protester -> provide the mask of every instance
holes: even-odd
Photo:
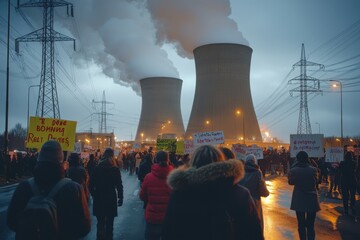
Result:
[[[97,240],[108,239],[113,239],[113,225],[114,219],[118,214],[117,206],[122,206],[123,202],[123,188],[121,176],[120,171],[116,164],[114,157],[114,152],[111,148],[107,148],[103,154],[98,165],[94,170],[92,177],[90,179],[89,189],[91,194],[93,198],[93,213],[97,220]]]
[[[166,182],[166,179],[169,173],[173,170],[173,166],[169,165],[169,153],[162,151],[158,151],[155,157],[155,164],[153,164],[151,169],[151,173],[147,174],[141,186],[140,199],[147,203],[145,211],[145,218],[146,222],[145,237],[146,240],[160,240],[162,233],[162,225],[164,218],[171,191],[169,187]]]
[[[316,212],[320,210],[320,205],[316,185],[318,181],[318,173],[316,168],[310,165],[308,154],[304,151],[300,151],[296,156],[296,160],[293,165],[292,165],[288,175],[288,182],[290,185],[294,185],[294,188],[291,201],[291,205],[290,209],[296,211],[297,220],[298,222],[298,231],[300,240],[314,240],[315,236],[314,221],[315,223]]]
[[[71,153],[71,154],[68,160],[69,164],[69,167],[66,173],[66,176],[78,183],[83,187],[84,191],[87,201],[89,201],[90,195],[89,188],[88,190],[89,177],[87,172],[83,166],[82,165],[81,167],[79,154],[75,153]]]
[[[259,166],[257,164],[257,160],[255,156],[256,155],[250,154],[246,156],[245,165],[245,177],[237,184],[239,184],[247,188],[250,192],[253,199],[261,220],[261,224],[262,230],[263,232],[264,227],[263,214],[262,210],[261,197],[265,197],[269,196],[269,192],[267,188],[261,171],[260,170]]]
[[[97,164],[95,157],[95,155],[94,154],[90,154],[89,156],[89,160],[87,164],[87,167],[88,175],[91,177]]]
[[[344,160],[340,162],[340,166],[339,169],[341,176],[341,187],[343,203],[344,210],[344,214],[348,216],[349,201],[350,199],[350,206],[352,213],[350,214],[355,215],[356,215],[355,206],[355,198],[357,181],[356,176],[356,167],[354,159],[353,161],[353,156],[351,152],[346,152],[344,159]]]
[[[91,227],[88,207],[83,189],[78,183],[69,180],[65,185],[60,188],[53,198],[57,207],[57,216],[59,235],[57,239],[65,239],[69,240],[74,239],[78,239],[84,236],[89,232]],[[41,149],[36,166],[34,170],[34,181],[38,188],[46,195],[50,192],[57,182],[64,178],[65,173],[62,165],[63,159],[63,153],[60,145],[56,140],[51,140],[44,143]],[[18,230],[20,219],[27,203],[33,194],[30,184],[30,182],[25,180],[18,185],[13,195],[8,209],[7,222],[10,229],[16,232],[16,239],[18,239],[18,235],[21,234]]]
[[[153,164],[152,148],[150,148],[149,151],[144,157],[139,167],[138,178],[140,181],[142,183],[146,175],[151,172],[151,168]]]
[[[168,177],[167,181],[169,185],[173,190],[171,195],[163,225],[163,235],[164,239],[169,240],[177,239],[185,240],[220,239],[224,240],[229,239],[263,239],[261,228],[260,220],[253,201],[248,190],[245,188],[237,185],[244,175],[244,171],[243,164],[238,160],[226,160],[220,150],[207,144],[196,149],[191,160],[191,167],[187,169],[183,168],[179,168],[172,171]]]

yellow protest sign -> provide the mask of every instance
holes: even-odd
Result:
[[[34,117],[30,117],[28,132],[26,143],[26,148],[35,148],[40,149],[43,144],[50,139],[54,139],[58,141],[64,151],[73,151],[74,149],[75,138],[76,128],[76,121],[72,121],[59,119],[48,118]]]
[[[176,139],[157,139],[156,148],[158,151],[160,150],[174,152],[176,151]]]
[[[176,154],[179,155],[184,155],[185,152],[184,141],[177,141],[176,144]]]

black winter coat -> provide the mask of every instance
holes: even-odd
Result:
[[[181,169],[174,170],[168,177],[168,184],[173,190],[168,206],[166,216],[163,225],[163,236],[165,240],[211,240],[250,239],[252,240],[263,239],[259,217],[252,198],[248,190],[241,186],[236,185],[244,175],[244,171],[243,164],[238,160],[229,160],[209,164],[199,168]]]
[[[106,216],[113,217],[117,216],[117,200],[123,201],[123,188],[120,170],[114,163],[112,160],[108,159],[106,160],[101,160],[98,166],[95,167],[93,174],[90,178],[89,189],[91,194],[93,198],[93,215],[98,216]]]
[[[89,210],[83,189],[78,183],[71,181],[65,184],[57,193],[54,197],[57,207],[59,230],[60,235],[59,239],[68,239],[66,240],[78,239],[84,236],[89,232],[91,227]],[[10,229],[16,232],[20,217],[28,201],[33,195],[29,181],[22,181],[17,187],[14,193],[8,209],[7,223]],[[49,193],[51,189],[64,175],[63,170],[49,162],[38,162],[34,173],[35,177],[35,181],[38,185],[45,193]]]

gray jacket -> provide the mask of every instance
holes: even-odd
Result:
[[[296,162],[291,168],[288,177],[288,183],[295,186],[293,191],[290,209],[293,210],[303,212],[316,212],[320,210],[320,205],[317,191],[316,187],[317,177],[317,169],[311,166],[307,163]]]

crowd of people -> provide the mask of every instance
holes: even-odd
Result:
[[[32,156],[36,161],[29,176],[34,176],[34,181],[46,196],[59,180],[66,177],[73,180],[59,190],[53,197],[59,211],[58,216],[59,239],[77,239],[86,235],[90,230],[90,221],[88,205],[89,199],[93,199],[93,213],[97,220],[97,239],[113,239],[113,229],[114,219],[118,213],[118,209],[123,203],[123,185],[120,173],[136,174],[140,185],[139,197],[144,203],[144,218],[146,223],[144,239],[264,239],[264,224],[261,199],[270,195],[264,180],[266,174],[287,176],[289,184],[294,186],[290,209],[296,212],[300,239],[315,239],[314,225],[316,214],[320,209],[318,195],[319,183],[329,183],[329,192],[337,191],[341,192],[344,206],[344,214],[355,214],[355,193],[360,190],[359,167],[353,153],[347,152],[340,163],[326,163],[324,159],[310,159],[305,151],[299,152],[295,158],[290,158],[289,151],[264,149],[264,159],[258,159],[252,154],[247,155],[245,160],[237,160],[233,152],[227,148],[208,145],[198,147],[193,154],[178,155],[164,151],[155,151],[151,147],[145,151],[124,151],[115,157],[113,149],[109,148],[100,155],[89,154],[89,159],[83,160],[75,153],[70,154],[67,159],[68,164],[64,164],[64,157],[59,144],[55,141],[47,141],[37,156]],[[21,213],[26,207],[27,203],[34,195],[29,181],[22,181],[17,187],[10,204],[8,214],[8,225],[18,237],[21,219]]]

